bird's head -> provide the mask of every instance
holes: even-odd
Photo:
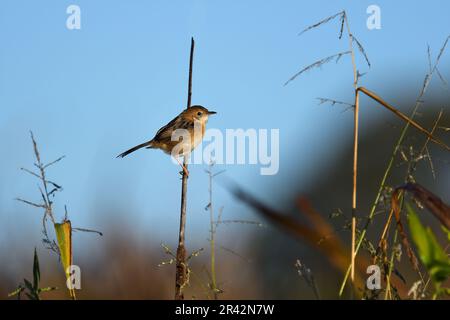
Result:
[[[195,105],[188,108],[190,109],[185,110],[185,116],[194,121],[199,121],[203,123],[206,123],[210,115],[216,114],[216,112],[212,111],[210,111],[204,107],[199,105]]]

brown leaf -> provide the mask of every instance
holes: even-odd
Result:
[[[401,211],[400,207],[399,202],[400,197],[403,190],[402,188],[397,188],[393,193],[391,199],[391,206],[394,212],[395,217],[397,224],[397,228],[399,232],[402,239],[403,244],[407,252],[409,258],[415,270],[419,272],[418,265],[418,261],[413,251],[403,227],[400,215]]]
[[[408,192],[417,200],[427,208],[447,229],[450,229],[450,207],[446,204],[437,196],[422,186],[416,183],[408,183],[403,186],[397,188]]]

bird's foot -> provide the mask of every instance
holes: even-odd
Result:
[[[189,177],[189,172],[186,167],[182,165],[182,171],[178,172],[180,173],[180,175],[184,176],[182,175],[186,175],[186,177]]]
[[[184,171],[180,171],[180,175],[184,176],[183,175],[183,173],[187,176],[185,177],[189,177],[189,172],[184,164],[181,163],[178,158],[175,158],[176,160],[183,170]]]

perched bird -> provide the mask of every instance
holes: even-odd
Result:
[[[188,176],[189,174],[187,170],[178,159],[179,156],[187,156],[202,140],[205,132],[206,124],[210,115],[217,114],[213,111],[210,111],[202,106],[198,105],[194,105],[186,109],[171,121],[167,124],[158,130],[154,138],[148,141],[138,145],[116,156],[122,158],[144,147],[148,149],[153,148],[160,149],[166,153],[171,155],[176,159],[183,169],[183,170]],[[186,132],[189,134],[189,138],[186,142],[184,138],[180,143],[176,129],[183,129],[186,131],[180,131],[179,134]],[[173,134],[175,138],[173,141]]]

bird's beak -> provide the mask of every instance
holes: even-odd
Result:
[[[217,113],[218,112],[212,111],[208,111],[208,115],[212,115]]]

